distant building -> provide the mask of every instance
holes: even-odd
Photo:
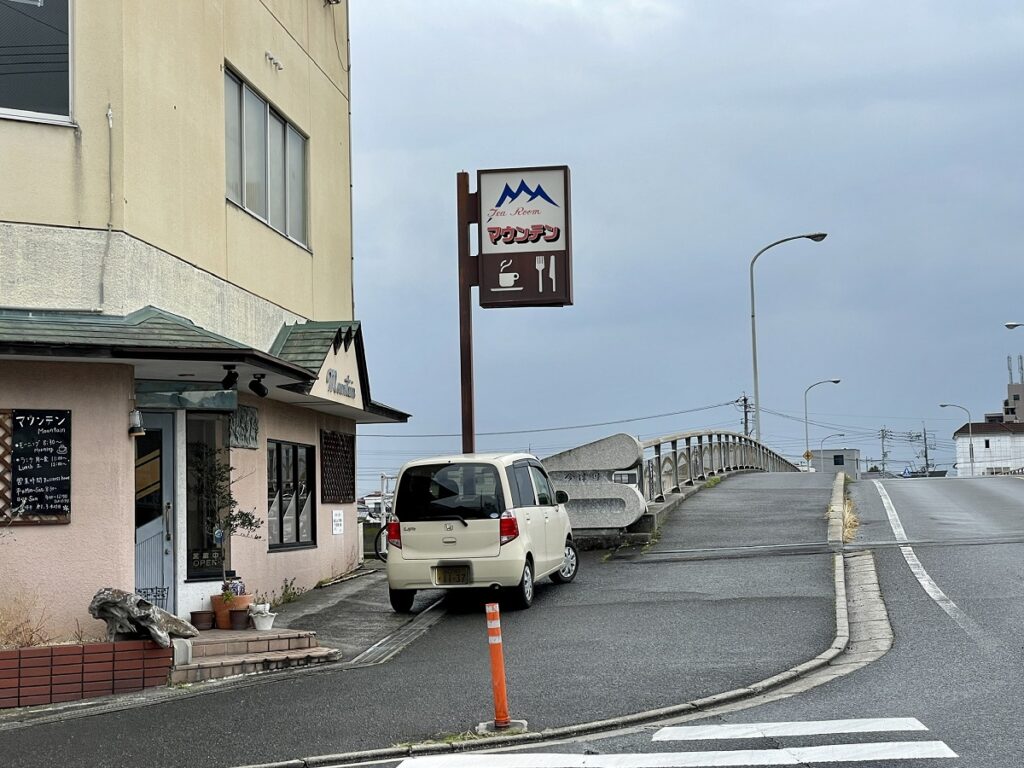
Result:
[[[847,448],[839,449],[827,449],[821,450],[812,450],[811,466],[818,472],[835,472],[842,471],[858,480],[860,476],[860,450]]]
[[[971,454],[970,447],[972,432],[974,449],[974,475],[1006,474],[1024,468],[1024,422],[994,423],[972,423],[970,430],[966,423],[953,434],[956,446],[956,463],[958,475],[962,477],[971,475]]]

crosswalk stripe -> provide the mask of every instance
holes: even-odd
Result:
[[[831,745],[811,747],[795,747],[782,749],[590,755],[539,753],[460,755],[440,755],[407,759],[400,764],[400,768],[722,768],[732,766],[781,766],[815,763],[938,758],[957,758],[957,754],[941,741],[922,741]]]
[[[654,734],[653,741],[671,741],[758,738],[854,733],[905,731],[928,731],[927,727],[914,718],[862,718],[818,721],[772,722],[669,727],[663,728]]]

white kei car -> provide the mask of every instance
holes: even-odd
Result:
[[[421,459],[404,464],[399,474],[387,536],[388,550],[386,566],[391,604],[396,612],[410,612],[417,589],[503,588],[518,608],[528,608],[533,602],[535,581],[548,575],[557,583],[572,582],[578,571],[578,556],[565,506],[569,496],[554,490],[540,461],[530,454],[467,454]]]

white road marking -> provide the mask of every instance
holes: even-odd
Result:
[[[900,547],[903,556],[915,577],[929,596],[966,632],[975,637],[980,637],[982,633],[979,627],[943,592],[929,575],[911,547],[906,545]],[[908,540],[901,522],[891,499],[880,481],[873,480],[888,516],[890,525],[898,543],[905,544]]]
[[[707,740],[720,739],[765,738],[850,733],[905,731],[928,731],[927,727],[914,718],[866,718],[837,720],[728,724],[670,727],[662,728],[654,734],[653,741]]]
[[[541,753],[440,755],[406,759],[398,768],[705,768],[731,766],[802,765],[809,763],[923,759],[934,758],[957,758],[957,754],[941,741],[923,741],[832,745],[782,749],[590,755]]]

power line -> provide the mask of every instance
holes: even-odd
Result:
[[[653,415],[594,423],[566,426],[540,428],[521,430],[512,430],[481,432],[476,432],[477,436],[495,436],[540,433],[562,431],[623,424],[699,412],[732,405],[735,401],[726,402],[689,409]],[[410,434],[390,434],[368,433],[359,435],[359,437],[408,438],[445,438],[460,437],[462,433]]]

